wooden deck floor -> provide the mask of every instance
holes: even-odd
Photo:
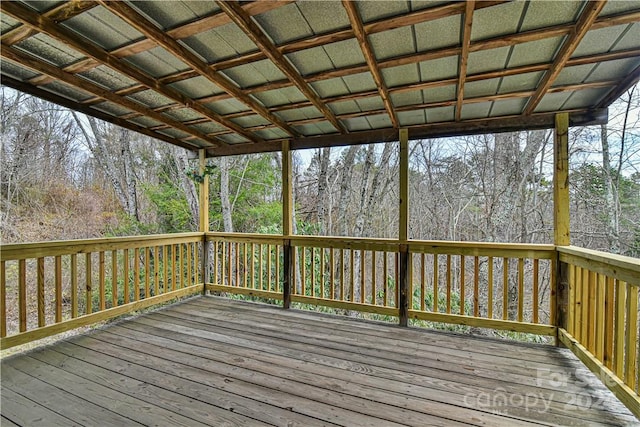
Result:
[[[405,328],[236,301],[210,297],[198,297],[152,313],[124,321],[63,342],[2,361],[1,425],[157,425],[161,426],[314,425],[374,426],[399,425],[484,425],[493,426],[540,425],[638,425],[638,421],[568,351],[548,346],[521,345],[488,339]]]

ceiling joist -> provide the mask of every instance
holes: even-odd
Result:
[[[474,0],[467,0],[465,3],[465,11],[463,20],[462,31],[461,52],[459,58],[458,78],[457,89],[457,98],[455,112],[455,120],[460,122],[464,95],[464,87],[466,80],[470,44],[471,42],[471,35],[475,2]]]

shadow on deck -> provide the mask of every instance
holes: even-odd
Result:
[[[149,314],[126,320],[56,344],[2,361],[2,425],[204,425],[344,425],[348,426],[371,425],[480,425],[503,426],[528,425],[630,425],[639,422],[570,351],[549,346],[520,344],[448,333],[402,328],[396,326],[211,297],[197,297]]]

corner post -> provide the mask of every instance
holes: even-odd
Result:
[[[293,213],[292,180],[292,158],[290,148],[290,142],[287,140],[282,143],[282,194],[283,216],[283,308],[288,309],[291,303],[291,288],[293,275],[292,264],[293,250],[291,246],[291,237],[293,230]]]
[[[408,173],[409,169],[408,129],[399,129],[399,142],[400,146],[399,155],[399,241],[399,281],[398,285],[399,289],[399,322],[400,326],[408,326],[409,295],[410,259],[410,254],[408,249],[409,199]]]
[[[203,285],[203,294],[206,293],[206,284],[209,276],[208,272],[209,262],[209,246],[206,233],[209,231],[209,179],[208,175],[204,175],[206,164],[206,149],[199,149],[199,174],[205,177],[204,178],[203,182],[199,184],[199,232],[202,233],[202,246],[201,269],[201,278]]]
[[[555,117],[553,190],[554,200],[554,245],[559,246],[570,246],[569,184],[569,160],[568,139],[569,117],[568,113],[558,113]],[[558,328],[567,329],[569,286],[569,269],[567,264],[560,261],[559,253],[556,251],[556,279],[552,294],[552,299],[555,292],[555,319],[551,319]],[[556,336],[556,345],[559,342]]]

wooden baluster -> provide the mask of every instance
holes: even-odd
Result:
[[[71,299],[72,309],[71,307],[72,318],[76,318],[78,315],[78,279],[77,254],[71,254]]]
[[[85,256],[85,271],[86,275],[85,304],[85,314],[92,314],[92,253],[88,252]]]
[[[439,300],[438,302],[439,296],[439,280],[438,254],[433,254],[433,312],[439,312]]]
[[[589,271],[588,288],[589,307],[586,315],[586,319],[588,323],[587,329],[588,333],[587,347],[589,351],[593,354],[595,354],[595,350],[596,326],[595,322],[596,304],[596,273],[592,271]]]
[[[487,312],[488,312],[487,316],[489,319],[493,319],[493,302],[494,280],[493,274],[494,272],[494,262],[493,257],[489,256],[488,259],[488,285],[487,308]]]
[[[638,349],[638,334],[637,330],[638,326],[638,286],[632,286],[624,282],[620,283],[627,287],[626,316],[626,323],[625,346],[626,351],[624,380],[625,384],[635,391],[637,378],[635,372],[637,363]]]
[[[572,264],[568,264],[569,271],[568,272],[568,276],[569,294],[567,330],[572,336],[576,337],[576,327],[575,329],[576,316],[576,266]]]
[[[6,324],[7,320],[6,313],[6,261],[0,261],[0,338],[6,337],[7,331]]]
[[[159,283],[160,277],[159,265],[160,255],[160,247],[156,246],[153,253],[154,257],[154,295],[157,295],[156,296],[160,294],[160,281]]]
[[[301,295],[307,296],[306,295],[306,254],[307,248],[305,247],[301,247],[301,282],[302,282],[300,286],[301,291]]]
[[[595,352],[594,354],[598,360],[603,361],[604,359],[605,338],[604,334],[605,322],[605,299],[606,295],[605,278],[602,274],[596,274],[596,299],[595,322]]]
[[[396,253],[394,258],[395,260],[395,279],[394,277],[395,285],[395,296],[394,303],[396,308],[399,308],[400,290],[400,257],[399,253]]]
[[[268,291],[272,291],[272,252],[273,248],[271,244],[268,244],[267,247],[267,286],[266,290]]]
[[[549,310],[549,318],[551,324],[557,324],[557,317],[556,313],[557,309],[557,298],[556,291],[557,293],[556,285],[558,280],[562,279],[562,277],[555,278],[557,277],[558,263],[554,257],[550,262],[550,287]]]
[[[334,264],[335,258],[335,249],[332,247],[330,250],[330,284],[329,282],[330,290],[330,299],[333,300],[335,299],[335,262]]]
[[[54,265],[55,273],[55,323],[61,322],[63,317],[62,294],[62,259],[60,255],[55,257]]]
[[[532,309],[533,323],[539,323],[539,260],[534,258],[533,263],[533,270],[532,293]],[[570,318],[569,317],[568,324],[570,324]]]
[[[345,269],[344,257],[344,253],[343,249],[339,249],[340,265],[340,300],[344,302],[345,296],[345,291],[344,280],[345,274],[344,267]]]
[[[479,257],[475,255],[474,260],[474,316],[479,318]]]
[[[233,255],[235,270],[234,280],[235,280],[234,286],[237,287],[241,287],[240,282],[240,243],[238,242],[234,242],[233,245]]]
[[[587,343],[585,347],[589,348],[588,344],[589,336],[589,307],[590,303],[589,298],[589,278],[590,272],[587,270],[583,270],[582,277],[582,305],[581,309],[582,325],[582,330],[581,335],[583,342]]]
[[[523,322],[524,314],[524,259],[519,257],[518,262],[518,309],[517,316],[518,322]]]
[[[145,266],[145,298],[149,298],[150,296],[150,272],[151,262],[150,251],[150,247],[145,247],[144,268]]]
[[[226,251],[227,243],[223,241],[221,244],[222,251],[221,252],[221,262],[220,283],[221,285],[225,285],[226,272],[226,266],[227,260]]]
[[[292,286],[290,286],[290,294],[297,294],[297,272],[296,274],[298,249],[297,247],[290,246],[291,250],[291,269],[290,274]],[[285,264],[286,267],[286,261]]]
[[[169,262],[168,245],[163,245],[163,293],[168,292],[169,288]],[[217,253],[217,244],[215,248],[215,253]],[[217,265],[216,267],[216,277],[217,275]]]
[[[325,248],[320,248],[320,297],[322,298],[326,298],[325,291],[325,252]]]
[[[214,240],[213,245],[213,255],[214,261],[213,259],[214,273],[214,284],[221,284],[219,274],[219,263],[220,259],[219,254],[219,242]]]
[[[248,248],[248,244],[245,242],[243,245],[243,287],[247,288],[248,286],[248,256],[247,252]]]
[[[139,248],[134,248],[134,286],[133,284],[134,291],[134,301],[138,301],[140,298],[140,291],[139,293],[140,287],[140,252]]]
[[[118,255],[117,250],[112,250],[111,253],[112,266],[111,270],[112,276],[112,307],[118,306]]]
[[[615,298],[615,294],[614,279],[611,277],[606,277],[605,304],[605,321],[604,336],[605,340],[604,355],[604,365],[611,370],[613,370],[614,330],[614,316],[615,308],[614,304]]]
[[[19,259],[19,275],[18,279],[19,283],[18,289],[19,311],[19,331],[22,332],[26,331],[27,327],[27,312],[26,289],[26,259]]]
[[[460,259],[460,290],[459,294],[460,302],[460,314],[465,316],[465,256],[461,254]]]
[[[187,256],[186,254],[187,262],[187,281],[186,285],[189,286],[193,285],[193,274],[192,253],[192,243],[188,243],[186,244]],[[237,251],[236,254],[237,256]]]
[[[255,282],[256,284],[255,275],[256,275],[255,270],[255,248],[254,243],[250,243],[250,268],[251,284],[251,288],[255,290]]]
[[[383,295],[384,301],[383,306],[388,306],[388,288],[389,284],[388,275],[388,252],[383,252],[384,256],[383,263],[383,278],[384,282],[383,287]]]
[[[310,289],[312,298],[313,297],[315,297],[315,284],[316,280],[315,263],[315,248],[312,247],[311,250],[310,254],[311,276],[310,280],[311,282],[311,289]]]
[[[258,269],[259,279],[259,290],[263,290],[264,267],[263,264],[263,244],[259,244],[258,247],[258,259],[259,265]]]
[[[106,308],[105,281],[105,255],[104,251],[100,251],[99,254],[99,310],[101,311]]]
[[[371,298],[371,304],[376,305],[377,305],[377,287],[376,256],[376,251],[372,251],[372,255],[371,264],[372,271]]]
[[[615,279],[616,306],[615,313],[615,336],[614,359],[614,371],[617,377],[623,378],[624,372],[624,356],[625,334],[625,313],[627,304],[626,303],[626,285],[618,279]]]
[[[354,303],[355,293],[355,270],[354,266],[355,262],[355,258],[354,249],[350,249],[350,301]]]
[[[183,244],[179,244],[179,272],[180,278],[179,282],[180,288],[181,289],[185,287],[185,268],[186,264],[184,258],[185,257],[184,250],[184,246]],[[230,270],[229,278],[231,281],[231,272]],[[231,266],[231,262],[230,265]]]
[[[451,300],[452,284],[451,255],[447,255],[446,260],[446,313],[449,314],[451,313]]]
[[[360,250],[360,302],[362,305],[365,301],[366,285],[365,262],[366,253],[364,250]]]
[[[503,313],[503,320],[508,320],[508,291],[509,283],[508,285],[509,267],[509,262],[508,258],[504,257],[503,260],[503,301],[503,305],[502,309]]]
[[[426,272],[425,274],[426,266],[425,267],[426,259],[425,261],[426,256],[423,252],[420,256],[421,263],[420,276],[420,286],[421,288],[420,293],[421,297],[420,304],[420,310],[425,312],[426,289],[426,282],[425,278]]]
[[[38,327],[44,327],[46,319],[45,318],[45,277],[44,258],[41,257],[37,259],[37,307]]]
[[[582,342],[582,332],[583,328],[582,326],[583,318],[582,314],[583,298],[582,299],[583,291],[583,281],[582,279],[583,271],[581,267],[575,266],[575,297],[574,322],[574,336],[578,341]]]
[[[280,285],[282,283],[280,277],[280,250],[281,246],[276,244],[275,249],[275,289],[272,289],[276,292],[282,292],[282,289]]]

